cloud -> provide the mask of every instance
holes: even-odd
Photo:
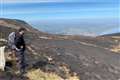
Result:
[[[68,28],[68,29],[63,31],[64,34],[71,35],[78,35],[91,36],[98,36],[96,35],[98,34],[93,31],[91,31],[88,29],[75,28]]]
[[[92,2],[92,3],[96,2],[94,3],[99,2],[97,3],[101,2],[106,3],[104,2],[111,3],[115,3],[113,2],[118,3],[118,0],[0,0],[1,2],[8,3],[31,3],[44,2]]]
[[[44,2],[63,2],[63,0],[1,0],[1,2],[6,3],[31,3]]]

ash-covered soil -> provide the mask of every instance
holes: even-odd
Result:
[[[22,22],[18,20],[4,19],[0,19],[0,31],[1,35],[0,39],[7,39],[8,34],[12,31],[14,31],[17,29],[13,27],[25,27],[29,29],[28,32],[26,32],[25,38],[27,45],[28,48],[26,52],[26,57],[28,65],[28,68],[39,68],[44,71],[52,71],[56,73],[63,78],[66,78],[65,73],[65,72],[59,69],[59,66],[63,65],[70,69],[69,73],[71,74],[76,73],[80,78],[80,80],[120,80],[120,52],[115,52],[111,51],[111,49],[113,46],[117,46],[120,42],[120,35],[115,35],[118,37],[117,38],[112,35],[113,36],[109,36],[91,37],[80,36],[60,35],[55,35],[42,32],[39,31],[33,28],[28,24],[24,22]],[[4,41],[0,41],[0,46],[2,46],[6,44],[6,42]],[[2,24],[3,22],[4,24],[4,25]],[[18,25],[21,24],[20,26]]]

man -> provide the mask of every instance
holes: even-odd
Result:
[[[11,49],[12,50],[12,54],[16,54],[15,55],[17,59],[17,67],[19,68],[20,74],[24,74],[25,72],[25,65],[26,67],[25,60],[25,54],[24,53],[25,49],[25,45],[24,34],[26,30],[25,28],[21,28],[16,32],[14,32],[10,33],[9,37],[8,38],[8,45]]]

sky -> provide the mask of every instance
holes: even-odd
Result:
[[[119,32],[120,30],[119,20],[120,16],[119,9],[120,11],[120,4],[119,0],[0,0],[0,17],[5,18],[19,19],[24,20],[28,22],[36,28],[41,30],[44,31],[54,33],[74,34],[88,34],[95,35],[102,34]]]

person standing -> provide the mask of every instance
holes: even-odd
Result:
[[[25,72],[26,63],[25,62],[25,54],[26,46],[24,38],[24,34],[26,30],[25,28],[20,28],[18,31],[10,33],[8,39],[8,45],[11,49],[12,50],[12,54],[15,54],[17,61],[17,67],[19,70],[20,74],[22,74],[22,76]]]

